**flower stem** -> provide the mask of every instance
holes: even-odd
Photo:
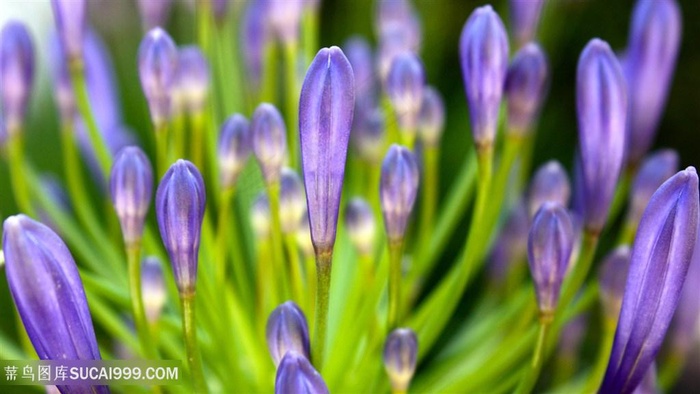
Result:
[[[312,361],[319,372],[323,366],[323,361],[327,331],[327,324],[329,308],[329,297],[332,262],[332,250],[316,252],[317,286],[315,312],[315,325],[314,323],[315,334],[313,346],[313,354]]]
[[[18,130],[10,132],[8,146],[9,166],[11,181],[16,204],[18,209],[28,215],[33,216],[33,208],[29,191],[29,187],[26,180],[24,165],[24,140],[22,132]]]
[[[429,246],[434,228],[434,223],[435,209],[437,205],[437,190],[439,186],[438,173],[438,165],[439,149],[435,147],[426,146],[423,152],[423,161],[424,167],[423,176],[421,180],[421,211],[419,235],[419,239],[421,247],[418,254],[424,254],[428,252]],[[425,258],[421,256],[421,261]]]
[[[292,296],[299,305],[306,305],[306,299],[304,289],[304,277],[301,268],[301,264],[294,234],[286,234],[284,237],[284,242],[288,257],[289,272],[289,276],[291,283]]]
[[[155,125],[156,160],[156,164],[157,176],[159,178],[163,176],[167,170],[169,161],[168,154],[168,128],[167,123],[163,122]]]
[[[150,334],[150,329],[146,319],[142,295],[141,276],[141,265],[140,256],[141,248],[140,243],[134,242],[126,246],[127,260],[129,275],[129,285],[131,304],[135,327],[140,341],[142,354],[146,359],[158,359],[157,350]]]
[[[617,322],[615,319],[603,318],[603,331],[601,341],[601,345],[598,351],[596,362],[585,386],[584,392],[596,392],[602,382],[603,377],[605,373],[613,344]]]
[[[550,322],[546,319],[540,319],[538,335],[533,354],[533,357],[529,369],[524,372],[524,376],[515,392],[519,394],[526,394],[531,392],[535,385],[539,376],[542,366],[544,358],[543,355],[549,330]]]
[[[205,115],[203,110],[201,112],[190,115],[189,117],[191,128],[191,137],[190,144],[191,150],[190,154],[193,162],[197,168],[204,172],[205,168],[203,158],[203,146],[205,137],[204,128],[204,119]]]
[[[401,295],[401,265],[402,259],[403,239],[397,240],[389,240],[389,247],[390,262],[389,267],[389,296],[388,319],[387,329],[390,331],[395,328],[400,321],[401,315],[400,309]]]
[[[268,191],[270,206],[270,212],[272,220],[272,225],[270,234],[272,243],[273,264],[273,271],[272,276],[277,283],[277,293],[284,298],[288,297],[289,293],[287,284],[287,280],[285,259],[282,233],[281,229],[280,208],[280,183],[277,182],[268,186]],[[275,300],[276,303],[283,300]]]
[[[196,334],[195,317],[195,292],[185,294],[181,294],[181,300],[183,315],[183,328],[185,340],[188,365],[190,370],[194,392],[199,393],[207,393],[208,390],[206,386]]]
[[[298,168],[299,143],[298,126],[298,108],[299,96],[297,80],[297,53],[298,45],[295,43],[288,43],[284,45],[285,65],[286,74],[285,79],[286,87],[285,91],[286,97],[287,135],[287,141],[289,141],[289,160],[291,168]]]

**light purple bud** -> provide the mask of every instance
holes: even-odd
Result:
[[[387,338],[384,346],[383,355],[383,362],[387,373],[390,379],[392,388],[394,392],[406,392],[414,375],[417,363],[418,343],[416,334],[411,329],[405,328],[399,328],[392,331]]]
[[[173,100],[176,108],[183,108],[192,113],[201,113],[204,109],[209,91],[210,79],[209,65],[202,51],[197,46],[184,46],[178,52],[177,71],[173,85]]]
[[[534,40],[537,30],[542,9],[545,2],[544,0],[509,0],[510,18],[512,23],[513,35],[517,43],[518,47],[522,47],[524,44]]]
[[[154,124],[158,124],[170,118],[172,102],[171,91],[177,74],[178,52],[174,42],[167,32],[160,28],[155,28],[147,33],[140,45],[138,55],[139,74],[142,88],[148,102],[152,120]]]
[[[659,122],[665,106],[680,47],[682,24],[680,10],[675,0],[655,0],[653,1],[638,1],[633,14],[628,45],[623,66],[629,92],[629,147],[628,158],[633,163],[638,163],[653,144]]]
[[[193,294],[195,290],[201,229],[206,205],[205,186],[200,172],[191,162],[184,160],[178,160],[168,170],[159,184],[156,196],[156,215],[162,240],[170,258],[177,286],[181,296]]]
[[[630,194],[631,200],[627,220],[636,227],[653,194],[661,185],[678,171],[679,163],[678,153],[671,149],[664,149],[649,155],[642,163],[640,168],[632,184]]]
[[[172,7],[172,0],[138,0],[137,3],[139,9],[144,30],[147,31],[160,26],[164,26],[166,23]]]
[[[389,97],[396,112],[398,121],[401,128],[405,131],[409,131],[415,133],[418,115],[423,101],[423,93],[425,85],[425,76],[423,66],[419,58],[415,55],[411,53],[404,53],[394,58],[390,68],[386,84],[386,90]],[[414,135],[408,137],[413,139]]]
[[[289,350],[283,358],[277,369],[275,384],[275,394],[301,393],[308,394],[328,394],[329,391],[322,377],[313,367],[305,356],[293,350]]]
[[[546,57],[540,46],[534,43],[529,43],[517,52],[508,70],[505,87],[508,111],[508,129],[510,133],[521,134],[529,132],[535,123],[546,94],[549,71]]]
[[[56,27],[69,60],[81,59],[82,54],[84,39],[87,30],[88,6],[87,0],[52,0],[52,5]]]
[[[0,35],[0,93],[2,97],[3,114],[5,118],[7,131],[14,133],[24,122],[34,81],[34,50],[32,41],[25,25],[15,21],[10,21],[4,26]]]
[[[121,149],[116,157],[112,166],[110,181],[110,191],[113,203],[120,222],[125,243],[131,245],[141,240],[145,219],[151,202],[153,179],[152,167],[148,158],[142,150],[134,145]]]
[[[282,169],[280,185],[280,219],[283,233],[288,234],[292,233],[297,230],[300,221],[303,214],[307,212],[306,202],[304,192],[304,186],[300,177],[293,169],[286,167]]]
[[[373,109],[362,109],[355,113],[352,136],[353,143],[359,154],[363,159],[373,163],[379,163],[384,153],[385,139],[386,132],[383,111],[372,108]]]
[[[495,138],[499,111],[508,64],[509,43],[501,18],[493,10],[491,6],[487,5],[476,9],[471,15],[464,26],[460,40],[460,57],[465,90],[468,103],[473,137],[477,147],[491,145]]]
[[[402,45],[403,49],[414,53],[418,53],[420,49],[421,39],[421,30],[420,21],[417,14],[411,4],[409,0],[380,0],[377,7],[376,28],[380,41],[384,41],[387,36],[392,36],[399,37],[404,44]]]
[[[285,45],[294,43],[299,40],[301,18],[304,5],[302,0],[265,0],[267,8],[268,21],[272,30],[280,41]]]
[[[163,270],[160,262],[157,257],[150,256],[142,259],[141,276],[142,296],[146,317],[149,323],[153,324],[158,321],[167,300],[167,292]]]
[[[225,189],[233,188],[240,173],[246,165],[252,151],[252,145],[250,129],[248,120],[243,116],[239,114],[235,114],[228,118],[222,127],[219,137],[217,149],[218,162],[219,166],[221,187]]]
[[[653,196],[641,219],[631,254],[629,271],[618,324],[609,362],[603,383],[600,389],[600,393],[630,393],[639,385],[661,346],[678,303],[691,259],[697,235],[699,194],[697,173],[693,167],[688,167],[665,182]]]
[[[366,256],[370,256],[374,250],[376,231],[376,227],[374,215],[370,206],[363,198],[355,197],[348,202],[345,211],[345,223],[346,229],[351,241],[360,254]]]
[[[574,242],[574,228],[568,213],[559,203],[547,202],[542,206],[534,217],[528,239],[528,258],[531,272],[536,292],[541,319],[546,320],[551,319],[558,303],[562,283],[567,271]]]
[[[306,318],[299,306],[292,301],[288,301],[275,308],[267,320],[266,331],[266,335],[267,345],[276,367],[278,366],[288,351],[294,351],[302,355],[308,359],[310,356],[310,349],[309,332]]]
[[[542,165],[535,173],[530,185],[528,199],[528,209],[530,217],[534,217],[537,212],[542,205],[547,202],[555,202],[565,207],[568,206],[571,195],[571,188],[569,179],[566,171],[558,161],[552,160]]]
[[[286,127],[281,115],[277,108],[267,103],[263,103],[258,106],[253,115],[250,126],[252,137],[252,144],[254,153],[258,161],[267,184],[273,184],[280,181],[280,174],[287,157]]]
[[[268,197],[265,192],[260,192],[252,204],[250,215],[251,225],[258,239],[265,239],[269,234],[271,217]]]
[[[339,47],[330,47],[319,51],[309,67],[302,87],[299,108],[299,123],[302,165],[312,240],[317,253],[326,253],[332,251],[336,236],[338,214],[344,177],[346,157],[355,104],[354,81],[353,71],[349,62]]]
[[[581,156],[583,195],[583,215],[585,228],[593,232],[600,232],[605,224],[622,166],[625,146],[625,127],[627,108],[627,93],[625,83],[619,63],[607,43],[599,39],[593,39],[588,44],[579,58],[577,74],[577,105],[579,136],[579,151]]]
[[[53,81],[54,93],[54,97],[59,110],[59,114],[62,121],[72,121],[77,114],[77,110],[72,88],[72,85],[68,68],[67,60],[63,51],[61,42],[58,36],[53,36],[50,45],[50,59],[53,66],[51,70]]]
[[[376,84],[376,78],[374,68],[374,60],[371,46],[362,36],[353,36],[343,45],[343,50],[347,57],[353,69],[355,84],[355,92],[358,105],[366,105],[371,106],[375,104]]]
[[[514,206],[507,219],[495,242],[491,253],[489,270],[490,276],[495,283],[500,284],[504,284],[508,274],[514,266],[524,261],[527,254],[527,243],[530,224],[530,220],[525,203],[521,200]]]
[[[413,209],[419,184],[419,171],[416,157],[413,152],[404,147],[395,144],[390,147],[382,164],[381,173],[380,191],[381,206],[387,234],[390,242],[398,242],[403,239],[409,217]]]
[[[241,43],[242,53],[245,60],[248,78],[250,81],[250,86],[253,91],[259,90],[263,65],[264,50],[271,40],[271,32],[265,20],[265,10],[266,6],[264,1],[253,1],[248,3],[243,18],[241,26]]]
[[[426,86],[423,92],[423,97],[418,118],[418,133],[421,140],[426,146],[433,147],[438,147],[443,132],[445,121],[445,108],[443,100],[439,92],[434,88],[430,86]]]
[[[602,262],[599,274],[600,297],[606,318],[616,322],[619,315],[628,274],[630,257],[630,248],[627,246],[620,246],[611,252]]]

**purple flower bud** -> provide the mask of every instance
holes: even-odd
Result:
[[[199,170],[191,162],[184,160],[179,160],[171,166],[162,179],[158,187],[156,197],[156,215],[161,236],[171,261],[176,282],[181,295],[192,294],[195,289],[201,228],[206,204],[205,186]]]
[[[14,21],[10,21],[4,26],[0,35],[0,90],[3,112],[5,118],[7,131],[11,133],[17,130],[23,123],[27,110],[34,80],[34,50],[31,38],[24,24]]]
[[[403,328],[399,328],[392,331],[386,340],[383,352],[383,361],[386,371],[389,376],[394,392],[406,392],[409,386],[415,371],[417,362],[418,344],[416,335],[411,329]]]
[[[225,189],[233,187],[240,173],[245,166],[252,151],[249,123],[245,117],[239,114],[235,114],[228,118],[222,127],[219,137],[217,151],[221,186]]]
[[[280,41],[285,45],[294,43],[299,40],[301,18],[304,5],[302,0],[266,0],[268,21],[272,30]]]
[[[347,57],[353,69],[355,84],[355,92],[358,105],[364,105],[371,106],[375,104],[376,84],[372,49],[368,42],[362,37],[358,36],[354,36],[347,41],[343,47],[343,50]]]
[[[308,359],[310,356],[310,349],[309,332],[306,318],[299,306],[292,301],[287,301],[276,308],[270,315],[267,322],[266,331],[266,337],[269,351],[277,368],[288,351],[294,351],[302,355]]]
[[[136,146],[129,146],[121,150],[117,155],[112,166],[110,182],[110,192],[115,209],[120,222],[125,243],[129,246],[141,240],[145,219],[150,205],[152,194],[153,176],[151,164],[144,152]]]
[[[33,346],[41,360],[97,360],[101,358],[82,282],[75,263],[68,249],[62,240],[48,227],[23,215],[16,215],[5,220],[3,228],[3,248],[7,278],[10,291],[26,331]],[[107,387],[95,387],[97,392],[109,393]],[[64,388],[63,392],[72,392]]]
[[[141,282],[143,303],[147,320],[152,324],[158,321],[167,300],[167,291],[162,267],[160,262],[157,257],[150,256],[143,259],[141,270]]]
[[[140,45],[138,53],[139,73],[142,88],[148,102],[152,120],[157,125],[169,118],[171,113],[171,90],[177,73],[178,53],[175,44],[167,32],[160,28],[154,28],[147,33]]]
[[[382,111],[373,108],[371,109],[362,109],[355,113],[352,136],[353,143],[361,157],[371,163],[379,163],[384,153],[385,139],[386,130],[385,127],[385,120]]]
[[[241,43],[242,53],[245,60],[248,78],[253,91],[259,90],[263,65],[264,49],[271,40],[271,32],[265,20],[265,10],[266,6],[264,1],[253,1],[248,3],[243,18],[241,26]]]
[[[75,117],[77,112],[67,61],[60,40],[58,36],[53,36],[50,45],[50,59],[53,66],[51,69],[53,81],[54,93],[54,97],[59,110],[59,114],[62,121],[72,121]]]
[[[355,100],[353,71],[349,62],[339,47],[330,47],[319,51],[309,67],[302,87],[299,106],[299,122],[302,164],[311,231],[312,240],[317,253],[332,251],[335,240],[339,207],[343,183],[349,136],[352,125]]]
[[[571,195],[571,188],[568,176],[566,171],[558,161],[552,160],[542,165],[536,172],[530,185],[528,199],[528,208],[530,217],[534,217],[537,212],[542,205],[547,202],[555,202],[565,207],[568,205]]]
[[[599,274],[599,282],[601,302],[607,319],[617,321],[619,315],[628,274],[630,257],[630,248],[627,246],[621,246],[612,251],[602,262]]]
[[[88,5],[86,0],[52,0],[53,9],[56,27],[69,60],[81,59],[85,34],[87,29]]]
[[[266,192],[260,192],[252,204],[250,215],[251,225],[258,239],[264,239],[269,235],[271,223],[270,223],[271,219],[269,201]]]
[[[529,132],[532,128],[537,118],[546,94],[549,71],[546,57],[540,46],[534,43],[529,43],[517,52],[508,70],[505,86],[508,110],[508,128],[511,133],[521,134]]]
[[[417,119],[423,100],[423,93],[425,85],[425,76],[423,66],[419,58],[415,55],[411,53],[404,53],[394,58],[390,68],[386,84],[386,90],[389,97],[396,112],[398,121],[401,128],[408,131],[414,132],[417,125]],[[414,136],[409,136],[412,140]]]
[[[574,232],[573,225],[568,213],[558,202],[547,202],[541,206],[534,218],[528,238],[528,258],[537,296],[541,319],[551,319],[558,303],[561,286],[568,268],[574,241]]]
[[[280,181],[280,174],[287,157],[287,151],[286,130],[284,122],[281,115],[275,106],[267,103],[263,103],[258,106],[253,115],[250,127],[252,136],[252,142],[254,153],[260,165],[265,180],[269,185]]]
[[[348,202],[345,212],[345,223],[346,229],[352,243],[361,255],[370,256],[374,250],[376,229],[374,215],[370,206],[366,201],[359,197],[355,197]]]
[[[495,242],[490,257],[490,265],[489,269],[491,278],[497,283],[504,283],[508,273],[514,265],[524,261],[527,251],[527,244],[530,222],[526,206],[523,201],[519,201],[513,208]]]
[[[328,394],[329,391],[322,377],[313,367],[305,356],[293,350],[289,350],[284,356],[277,369],[275,384],[275,394],[301,393],[308,394]]]
[[[393,36],[401,39],[403,50],[415,53],[419,52],[421,42],[421,28],[419,19],[417,14],[408,0],[383,0],[378,1],[376,22],[376,29],[381,41],[384,41],[387,36]]]
[[[686,355],[691,349],[700,329],[700,297],[698,297],[698,289],[700,289],[700,232],[696,241],[692,259],[688,271],[680,298],[679,304],[671,324],[671,330],[668,338],[673,352],[679,354]]]
[[[307,210],[304,192],[304,186],[298,174],[290,168],[286,167],[282,169],[280,185],[280,219],[283,233],[287,234],[292,233],[297,230],[300,221],[302,216]]]
[[[653,144],[658,124],[665,106],[680,46],[682,22],[680,10],[675,0],[657,0],[653,1],[638,1],[634,10],[628,46],[623,66],[629,92],[629,160],[634,163],[638,162]]]
[[[600,389],[600,393],[630,393],[639,385],[659,350],[678,303],[695,244],[697,234],[699,197],[697,173],[693,167],[688,167],[665,182],[653,196],[641,219],[631,254],[629,271],[618,324],[611,354],[604,380]]]
[[[144,28],[147,31],[156,27],[164,26],[169,16],[172,4],[172,0],[138,0],[137,3]]]
[[[210,79],[208,62],[199,48],[193,45],[183,47],[178,51],[177,67],[177,71],[173,85],[173,100],[176,108],[183,108],[192,113],[198,113],[203,112],[209,90]]]
[[[544,4],[544,0],[509,0],[510,15],[513,31],[513,35],[519,47],[521,47],[526,43],[534,40],[536,33],[542,9]]]
[[[498,116],[508,64],[509,45],[504,26],[500,18],[493,10],[491,6],[487,5],[476,9],[468,19],[461,34],[460,43],[460,57],[465,90],[469,107],[472,132],[476,146],[491,145],[495,137],[498,120]]]
[[[416,158],[413,152],[404,147],[394,144],[390,148],[382,164],[381,172],[380,193],[381,205],[387,234],[390,242],[398,242],[402,240],[407,226],[408,218],[412,211],[415,201],[419,184],[419,171]]]
[[[430,86],[426,86],[423,93],[423,97],[418,118],[418,132],[421,140],[426,146],[434,147],[438,146],[443,132],[445,120],[445,108],[443,100],[439,92],[434,88]]]
[[[661,185],[678,171],[679,163],[679,158],[677,152],[671,149],[664,149],[648,156],[643,162],[633,182],[630,194],[631,198],[627,221],[636,227],[653,194]]]
[[[593,39],[588,44],[579,58],[577,74],[577,105],[579,136],[579,146],[582,165],[584,224],[589,231],[600,232],[605,224],[622,165],[625,146],[625,128],[627,105],[627,94],[624,79],[618,62],[607,43],[599,39]]]

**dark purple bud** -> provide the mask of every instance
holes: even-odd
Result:
[[[299,124],[303,175],[306,193],[312,240],[317,252],[330,252],[335,242],[339,207],[344,177],[346,156],[350,132],[352,125],[355,100],[353,71],[349,62],[339,47],[330,47],[319,51],[309,67],[302,87],[299,108]]]
[[[631,198],[627,221],[636,227],[653,194],[661,185],[678,171],[679,163],[678,153],[671,149],[664,149],[650,155],[644,160],[633,182],[630,194]]]
[[[289,350],[284,356],[277,369],[275,384],[275,394],[279,394],[298,393],[303,394],[328,394],[329,391],[322,377],[313,367],[305,356],[293,350]]]
[[[137,3],[139,9],[144,30],[148,31],[156,27],[163,26],[165,25],[171,10],[172,0],[138,0]]]
[[[491,6],[487,5],[476,9],[468,19],[461,34],[460,43],[460,57],[465,90],[468,103],[473,137],[477,146],[491,145],[495,138],[499,111],[508,64],[509,45],[507,35],[503,24],[500,18],[493,10]]]
[[[141,270],[141,277],[142,295],[145,312],[147,320],[152,324],[158,321],[167,300],[167,291],[162,267],[160,262],[157,257],[150,256],[143,259]]]
[[[272,105],[267,103],[263,103],[258,106],[253,115],[250,126],[252,137],[252,144],[255,156],[258,161],[267,184],[273,184],[279,181],[282,168],[287,158],[287,152],[286,129],[285,124],[279,111]]]
[[[517,52],[509,67],[505,85],[505,89],[508,111],[508,131],[520,135],[530,132],[535,123],[546,94],[549,71],[546,57],[540,46],[534,43],[529,43]]]
[[[375,101],[376,87],[374,64],[372,49],[368,42],[362,37],[358,36],[354,36],[345,43],[343,50],[347,57],[353,69],[355,84],[355,92],[358,105],[373,105]]]
[[[361,255],[370,256],[374,249],[376,233],[376,227],[374,215],[368,202],[361,198],[355,197],[349,201],[345,210],[345,223],[346,229],[352,243]]]
[[[181,295],[192,294],[195,290],[201,229],[206,205],[205,185],[198,169],[191,162],[184,160],[178,160],[168,170],[159,184],[156,196],[156,215],[162,240],[170,258],[177,285]]]
[[[526,43],[534,40],[537,30],[542,9],[544,4],[544,0],[509,0],[510,17],[513,31],[513,36],[520,48]]]
[[[199,113],[203,111],[206,103],[210,82],[209,65],[202,51],[197,46],[185,46],[178,51],[177,68],[177,73],[173,85],[173,95],[174,107],[185,109],[191,113]]]
[[[419,171],[416,158],[413,152],[404,147],[394,144],[390,148],[382,164],[381,173],[380,192],[381,206],[387,234],[390,242],[397,242],[402,240],[407,226],[408,219],[412,211],[415,201],[419,184]]]
[[[287,234],[292,233],[297,230],[301,218],[307,211],[305,196],[304,191],[304,186],[301,179],[297,173],[290,168],[286,167],[282,169],[280,185],[280,219],[283,233]]]
[[[414,375],[417,363],[418,343],[416,334],[411,329],[405,328],[398,328],[390,333],[385,343],[383,353],[383,362],[387,373],[390,379],[392,388],[394,392],[406,392]]]
[[[112,166],[110,182],[110,192],[115,209],[120,222],[125,243],[129,246],[140,241],[142,236],[145,219],[151,202],[153,179],[152,167],[148,158],[142,150],[134,145],[121,149],[115,158]]]
[[[558,303],[561,286],[567,271],[574,242],[574,228],[568,213],[558,202],[548,202],[541,206],[534,218],[528,238],[528,258],[531,272],[535,287],[540,313],[540,318],[544,320],[551,319]]]
[[[629,268],[630,256],[630,248],[627,246],[621,246],[612,251],[602,262],[599,274],[600,297],[606,318],[613,321],[617,321],[622,303]]]
[[[513,208],[495,242],[491,253],[489,270],[491,278],[497,283],[505,283],[508,274],[513,266],[524,261],[527,254],[527,243],[530,226],[530,220],[525,202],[520,200]]]
[[[267,322],[266,331],[266,335],[267,345],[276,367],[278,366],[288,351],[293,351],[310,359],[310,349],[309,332],[306,318],[299,306],[292,301],[287,301],[276,308],[270,315]]]
[[[629,160],[634,163],[638,162],[653,144],[658,124],[665,106],[680,46],[682,25],[680,10],[675,0],[656,0],[652,1],[638,1],[633,14],[628,46],[623,66],[629,92]]]
[[[269,235],[271,223],[270,223],[271,219],[269,201],[266,192],[260,192],[252,204],[250,215],[251,225],[258,239],[264,239]]]
[[[688,167],[665,182],[652,197],[641,219],[631,254],[629,271],[618,324],[611,354],[604,380],[600,389],[600,393],[630,393],[639,385],[658,352],[677,306],[693,252],[697,234],[699,194],[697,173],[693,167]]]
[[[152,120],[156,125],[170,118],[172,102],[171,91],[177,74],[178,52],[174,42],[165,30],[158,27],[149,31],[140,44],[138,55],[139,74],[142,88],[148,102]]]
[[[62,44],[65,49],[68,59],[72,60],[81,58],[87,26],[88,10],[87,11],[88,3],[86,0],[52,0],[53,11],[57,30],[61,39]]]
[[[425,86],[425,75],[422,63],[416,55],[408,52],[395,57],[390,68],[386,83],[386,90],[388,95],[397,114],[397,120],[402,129],[414,132],[417,125],[417,120],[423,100],[423,93]],[[412,139],[416,136],[412,135],[407,137]]]
[[[568,206],[571,195],[571,188],[568,176],[566,171],[558,161],[552,160],[540,166],[534,175],[530,185],[528,197],[528,209],[530,217],[534,217],[537,212],[542,205],[547,202],[555,202],[565,207]]]
[[[382,111],[374,109],[363,109],[355,113],[352,137],[354,145],[362,158],[372,163],[379,163],[384,153],[385,139],[386,130],[385,127],[385,120]]]
[[[225,189],[232,188],[235,184],[240,173],[246,165],[252,151],[250,130],[248,120],[243,116],[239,114],[235,114],[228,118],[222,127],[219,137],[217,150],[221,187]]]
[[[700,335],[700,298],[698,295],[698,289],[700,289],[700,233],[696,241],[692,259],[688,271],[680,298],[679,304],[673,319],[671,326],[671,330],[668,337],[672,351],[677,354],[686,355],[693,347],[694,340]]]
[[[577,107],[579,134],[579,151],[581,156],[583,188],[583,216],[585,228],[593,232],[600,232],[605,224],[622,166],[625,146],[625,127],[627,108],[627,91],[619,63],[607,43],[599,39],[593,39],[588,44],[579,58],[577,74]]]
[[[15,21],[10,21],[4,26],[0,35],[0,93],[2,97],[2,105],[4,118],[8,132],[13,133],[23,124],[27,110],[34,80],[34,51],[32,41],[25,25]]]
[[[443,100],[439,92],[434,88],[430,86],[426,86],[423,92],[423,96],[418,119],[418,133],[421,140],[426,146],[433,147],[438,147],[443,132],[445,120],[445,108]]]
[[[246,64],[247,74],[252,91],[257,91],[260,86],[263,63],[264,52],[265,48],[271,40],[271,32],[265,20],[265,11],[266,7],[264,1],[253,1],[248,3],[243,18],[241,26],[241,42],[242,53]]]
[[[304,5],[302,0],[266,0],[267,8],[268,21],[272,30],[280,41],[284,44],[291,44],[296,43],[299,39],[301,18]]]

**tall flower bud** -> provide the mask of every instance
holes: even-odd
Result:
[[[390,379],[392,388],[394,392],[406,392],[408,388],[416,369],[417,362],[418,344],[416,335],[411,329],[403,328],[398,328],[391,332],[386,341],[383,352],[383,362],[387,373]]]
[[[134,145],[122,149],[117,155],[113,163],[110,180],[110,194],[117,214],[119,218],[125,243],[129,246],[141,240],[145,219],[151,202],[153,179],[152,168],[148,158],[142,150]]]
[[[349,39],[342,48],[347,57],[352,67],[354,75],[356,100],[359,106],[371,106],[375,105],[376,81],[374,66],[374,60],[371,46],[364,38],[356,36]]]
[[[271,104],[263,103],[258,106],[253,115],[250,127],[251,128],[252,142],[254,153],[260,165],[266,183],[271,184],[279,182],[281,171],[287,156],[286,128],[281,115],[277,109]]]
[[[542,9],[545,2],[544,0],[510,0],[509,3],[510,16],[513,32],[512,32],[518,46],[521,47],[527,43],[534,40],[537,30]]]
[[[629,269],[630,249],[628,246],[621,246],[614,250],[603,260],[599,274],[600,297],[606,318],[616,322],[618,318],[621,306]]]
[[[175,77],[173,93],[175,93],[173,98],[177,105],[191,113],[196,114],[201,113],[204,109],[209,91],[210,79],[209,65],[202,51],[197,47],[192,45],[181,48],[178,53],[177,68],[177,72]]]
[[[298,42],[300,33],[300,26],[301,18],[304,6],[304,1],[300,0],[266,0],[268,20],[272,30],[275,34],[280,42],[286,45]]]
[[[399,242],[403,239],[409,217],[412,211],[415,201],[419,184],[419,171],[416,158],[413,152],[398,145],[391,145],[381,167],[380,196],[383,216],[388,237],[390,242]]]
[[[306,317],[298,305],[291,301],[287,301],[276,308],[270,315],[267,322],[266,331],[266,339],[270,353],[276,366],[278,366],[288,351],[294,351],[302,355],[308,359],[310,356],[310,349],[309,332]]]
[[[56,27],[69,60],[74,61],[82,57],[83,44],[84,36],[87,30],[88,4],[87,0],[52,0],[52,5]]]
[[[195,292],[200,236],[206,203],[205,186],[200,172],[190,161],[178,160],[168,170],[159,184],[156,196],[156,215],[162,240],[170,258],[178,289],[181,295],[187,295]]]
[[[171,92],[177,71],[178,53],[174,42],[167,32],[158,27],[149,31],[140,44],[138,54],[139,75],[142,88],[148,102],[151,116],[153,123],[157,125],[167,120],[171,114],[172,99]]]
[[[632,184],[630,195],[631,200],[627,220],[636,228],[653,194],[661,185],[678,171],[679,163],[678,153],[671,149],[665,149],[649,155],[643,162]]]
[[[390,68],[386,83],[386,90],[388,95],[397,114],[397,120],[402,130],[410,133],[406,137],[410,142],[414,139],[417,125],[417,121],[423,100],[423,93],[425,86],[425,74],[423,66],[419,58],[411,53],[407,52],[394,58]]]
[[[305,356],[293,350],[291,350],[286,353],[278,367],[275,382],[275,394],[299,393],[314,394],[328,394],[329,391],[322,377],[314,368]]]
[[[149,30],[159,26],[164,26],[170,13],[172,5],[172,0],[138,0],[137,2],[144,30],[148,31]]]
[[[625,128],[627,109],[627,93],[624,78],[618,61],[607,43],[599,39],[593,39],[588,44],[579,58],[577,74],[577,107],[579,134],[579,150],[581,158],[583,181],[583,208],[584,224],[588,231],[600,232],[605,224],[622,165],[626,140],[625,135]]]
[[[529,43],[517,52],[508,70],[505,86],[508,112],[508,130],[512,133],[521,134],[529,132],[535,123],[546,94],[549,71],[546,57],[540,46],[535,43]]]
[[[629,271],[618,324],[612,350],[604,380],[600,389],[600,393],[630,393],[639,385],[658,352],[677,306],[693,252],[697,234],[699,194],[697,173],[693,167],[688,167],[665,182],[652,197],[641,219],[631,254]]]
[[[286,167],[282,169],[280,185],[280,219],[283,233],[288,234],[292,233],[297,230],[301,217],[305,214],[307,210],[304,192],[304,187],[300,177],[295,171]]]
[[[568,213],[559,203],[546,202],[535,215],[528,239],[528,258],[531,272],[535,287],[541,319],[547,321],[552,318],[557,306],[560,294],[561,286],[567,271],[574,242],[574,228]]]
[[[266,192],[261,192],[254,201],[251,207],[250,218],[252,227],[258,239],[263,239],[269,236],[271,224],[271,218],[269,202]]]
[[[477,147],[492,145],[495,137],[498,120],[498,116],[508,64],[509,45],[505,29],[500,17],[493,11],[492,7],[487,5],[476,9],[468,19],[462,31],[460,41],[460,57],[465,90],[469,108],[472,132],[475,143]]]
[[[566,171],[558,161],[552,160],[542,165],[536,172],[530,185],[528,200],[528,208],[530,217],[534,217],[541,206],[548,201],[558,203],[564,207],[568,206],[571,195],[571,188],[569,179]]]
[[[27,110],[34,80],[34,50],[31,38],[24,24],[14,21],[10,21],[4,26],[0,35],[0,93],[6,130],[11,133],[15,132],[23,123]]]
[[[345,169],[345,164],[355,102],[354,77],[351,65],[339,47],[330,47],[319,51],[309,67],[302,87],[299,108],[299,120],[302,166],[306,191],[312,240],[317,253],[331,251],[335,241],[339,208]]]
[[[434,88],[430,86],[426,86],[423,92],[423,96],[418,118],[418,134],[421,141],[428,147],[435,147],[439,146],[440,140],[443,132],[445,121],[445,106],[442,98],[439,92]]]
[[[355,197],[349,201],[345,211],[345,226],[351,241],[361,255],[370,256],[374,249],[376,233],[376,226],[371,206],[366,201],[359,197]]]
[[[222,127],[219,137],[217,149],[217,153],[220,176],[220,181],[222,188],[228,189],[234,186],[239,175],[245,166],[252,151],[252,145],[250,129],[248,120],[243,116],[239,114],[234,114],[228,118]]]
[[[363,109],[355,113],[352,135],[353,143],[359,154],[363,159],[373,164],[377,164],[381,161],[384,151],[386,133],[384,113],[376,108]]]
[[[154,324],[159,318],[167,300],[167,292],[163,270],[160,261],[155,257],[151,256],[142,259],[141,276],[141,283],[144,308],[147,320],[150,324]]]
[[[500,284],[506,283],[507,275],[516,264],[523,262],[527,253],[527,245],[530,221],[526,204],[521,200],[514,206],[507,219],[503,227],[497,237],[490,255],[490,267],[489,265],[490,276],[495,283]]]

